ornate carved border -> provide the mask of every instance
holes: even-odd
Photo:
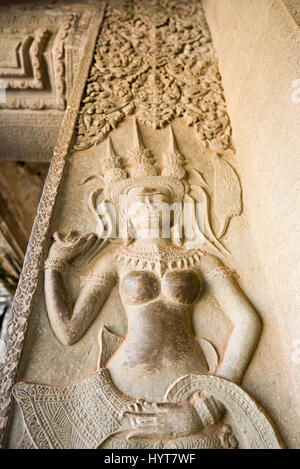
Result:
[[[65,79],[65,73],[66,67],[65,62],[66,44],[70,33],[74,25],[76,14],[68,14],[62,21],[55,35],[52,61],[53,59],[53,95],[40,97],[38,96],[33,100],[29,100],[24,97],[15,97],[0,107],[7,109],[20,109],[24,108],[29,109],[54,109],[65,110],[65,90],[66,86]],[[50,32],[44,28],[40,28],[34,32],[35,38],[30,48],[29,52],[33,69],[33,78],[25,78],[21,81],[15,78],[9,80],[4,77],[6,88],[21,89],[36,89],[43,90],[43,84],[39,54],[41,55],[40,46]],[[31,35],[28,31],[29,37]]]
[[[234,419],[239,423],[245,438],[251,449],[279,449],[285,447],[279,435],[277,435],[276,429],[270,418],[265,411],[255,401],[252,397],[236,384],[226,379],[213,375],[188,375],[180,378],[168,388],[165,394],[165,401],[185,401],[194,392],[198,389],[206,390],[211,393],[230,410],[234,412]]]
[[[43,89],[42,70],[41,64],[39,56],[41,52],[41,48],[49,32],[46,28],[39,28],[35,33],[33,41],[29,49],[29,56],[31,60],[33,76],[29,78],[25,75],[22,81],[18,78],[12,78],[5,81],[5,85],[7,89],[11,88],[16,89]],[[30,39],[30,33],[26,40]],[[2,76],[5,78],[5,75]]]
[[[40,275],[40,269],[44,259],[46,242],[48,237],[52,216],[72,139],[77,115],[89,70],[92,60],[97,36],[103,20],[105,3],[95,12],[87,33],[87,40],[77,76],[64,117],[48,175],[31,235],[19,283],[12,307],[6,336],[2,339],[0,361],[0,442],[3,448],[6,429],[11,407],[11,391],[15,382],[30,316],[31,311]]]

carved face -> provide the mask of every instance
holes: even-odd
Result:
[[[137,187],[129,190],[127,197],[127,211],[129,220],[130,234],[131,238],[158,238],[162,237],[166,238],[170,238],[170,229],[172,221],[172,214],[170,210],[172,202],[171,193],[167,188],[157,187]]]

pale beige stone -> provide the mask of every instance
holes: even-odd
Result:
[[[246,388],[261,401],[263,397],[262,389],[266,386],[269,390],[264,403],[272,414],[288,445],[299,448],[299,365],[299,274],[299,115],[300,105],[293,101],[293,82],[299,78],[299,56],[300,36],[299,23],[295,22],[299,13],[299,2],[275,0],[247,0],[239,2],[228,0],[210,0],[204,2],[205,9],[218,57],[223,86],[233,129],[233,137],[238,157],[236,166],[242,182],[244,205],[243,240],[229,245],[236,259],[242,286],[260,312],[264,325],[261,342],[245,381]],[[286,7],[292,8],[292,16]]]
[[[0,10],[0,160],[50,162],[65,109],[77,71],[85,42],[89,35],[89,26],[91,19],[97,8],[91,1],[90,5],[59,1],[54,6],[43,0],[38,7],[34,5],[1,3]]]
[[[271,422],[289,403],[282,380],[277,384],[283,404],[276,402],[273,391],[261,380],[266,370],[271,370],[266,347],[270,344],[271,358],[278,358],[278,370],[287,363],[274,347],[274,338],[268,322],[269,316],[258,307],[268,305],[266,290],[256,285],[255,296],[251,290],[256,280],[261,283],[261,252],[251,252],[252,240],[244,237],[252,220],[249,214],[251,197],[247,194],[243,213],[241,171],[231,138],[231,129],[214,50],[200,2],[142,2],[135,0],[131,2],[110,2],[104,16],[101,5],[91,22],[83,56],[63,122],[34,228],[2,353],[2,432],[8,447],[95,448],[279,448],[285,446]],[[193,209],[190,214],[194,237],[180,236],[175,222],[168,238],[160,237],[167,220],[155,212],[155,204],[187,201]],[[115,239],[106,201],[111,201],[126,220],[125,236]],[[144,237],[149,220],[159,220],[159,235]],[[272,409],[270,418],[245,391],[259,393],[260,404]],[[196,219],[195,208],[198,201],[203,209],[203,225]],[[15,401],[10,425],[6,426],[14,386]],[[138,211],[137,200],[147,205],[147,214]],[[119,203],[118,195],[125,195],[126,211]],[[290,439],[291,431],[281,424],[280,428]],[[78,416],[82,423],[66,423]],[[213,14],[208,13],[214,32]],[[269,262],[273,263],[269,248]]]

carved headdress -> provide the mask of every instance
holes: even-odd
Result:
[[[125,194],[132,188],[140,186],[159,186],[170,189],[173,202],[184,200],[185,187],[182,181],[185,175],[185,171],[183,168],[183,157],[178,151],[172,128],[170,126],[170,136],[168,149],[164,156],[165,167],[159,176],[159,169],[154,165],[152,152],[144,147],[139,131],[136,119],[133,119],[133,137],[132,144],[127,154],[130,163],[130,167],[128,173],[122,168],[122,159],[115,154],[110,138],[108,137],[106,153],[101,162],[101,169],[105,185],[105,196],[117,205],[120,194]]]
[[[144,146],[135,117],[133,125],[132,143],[126,154],[129,163],[128,168],[124,169],[122,163],[122,158],[115,153],[110,137],[108,137],[105,154],[101,159],[102,184],[89,195],[89,208],[97,220],[97,232],[99,237],[104,237],[103,233],[107,232],[107,239],[112,237],[110,235],[114,230],[115,223],[112,221],[111,206],[106,202],[111,201],[118,210],[119,216],[125,217],[124,213],[125,207],[120,205],[120,196],[128,193],[130,189],[137,187],[159,187],[170,190],[172,202],[178,203],[182,202],[187,203],[193,208],[189,218],[194,228],[195,236],[195,244],[199,243],[199,239],[204,236],[206,243],[212,247],[214,253],[228,253],[227,249],[222,245],[220,239],[225,233],[231,218],[241,213],[241,192],[238,178],[231,166],[220,158],[219,155],[212,155],[214,170],[214,194],[213,204],[214,212],[218,214],[217,235],[211,224],[211,202],[207,191],[208,185],[200,172],[193,168],[184,167],[185,161],[178,148],[172,126],[169,127],[169,142],[167,150],[162,156],[163,167],[160,171],[155,165],[152,152]],[[203,212],[203,226],[200,226],[195,204],[200,202]],[[94,179],[93,175],[84,182]],[[190,246],[193,241],[189,241]]]

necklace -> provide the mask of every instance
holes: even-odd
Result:
[[[129,265],[139,270],[145,269],[155,271],[161,278],[167,269],[171,270],[176,269],[184,270],[196,266],[199,264],[202,253],[199,249],[186,250],[174,246],[165,248],[155,247],[147,248],[149,247],[137,248],[133,246],[120,248],[114,255],[114,257],[117,263],[125,265]]]

